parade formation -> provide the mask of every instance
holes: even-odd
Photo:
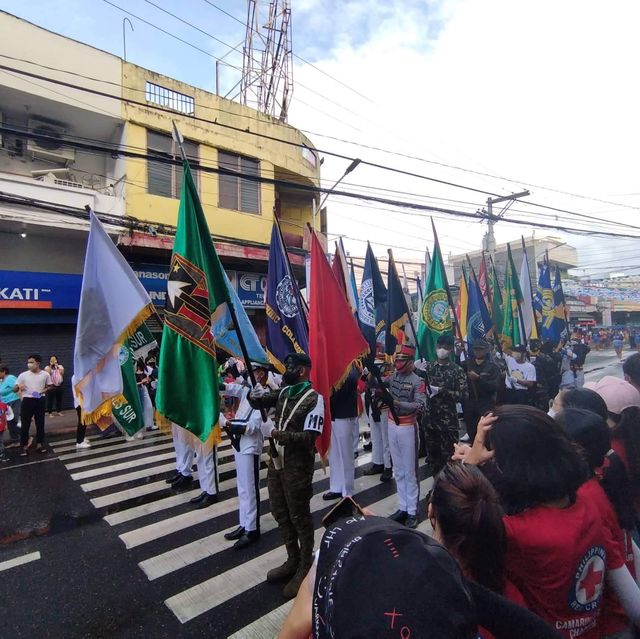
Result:
[[[246,23],[208,0],[204,4],[246,26],[241,69],[208,51],[219,38],[150,1],[145,3],[211,39],[204,49],[114,4],[105,4],[215,60],[215,94],[127,63],[128,16],[122,21],[123,57],[91,48],[0,11],[0,25],[11,46],[0,65],[0,220],[0,246],[13,266],[0,269],[0,323],[3,327],[0,361],[0,566],[7,614],[1,637],[201,637],[305,639],[634,639],[640,636],[640,332],[634,324],[635,280],[592,282],[577,275],[577,250],[558,237],[536,237],[537,228],[578,236],[637,241],[640,227],[551,205],[553,196],[636,210],[611,198],[638,196],[632,192],[597,198],[524,182],[516,194],[512,179],[375,146],[329,135],[322,151],[287,121],[293,83],[289,0],[272,0],[266,20],[257,1],[248,0]],[[355,236],[328,233],[326,199],[371,207]],[[344,181],[358,170],[433,185],[439,196]],[[373,212],[388,211],[399,237],[429,239],[418,250],[376,233]],[[416,162],[473,176],[474,186],[408,170]],[[460,188],[486,197],[486,208],[445,196]],[[516,238],[497,247],[493,227],[519,223]],[[412,41],[409,25],[421,12],[407,5],[398,39]],[[330,188],[325,180],[326,160],[347,166]],[[242,72],[233,99],[220,88],[236,70]],[[465,240],[449,235],[451,217],[464,224]],[[440,242],[471,247],[471,253],[447,254]],[[347,16],[336,6],[328,11],[336,30]],[[425,33],[442,20],[430,8]],[[506,181],[490,191],[479,188],[481,181]],[[543,204],[525,186],[547,192]],[[46,50],[28,60],[30,43]],[[332,74],[299,59],[328,80]],[[366,96],[340,80],[341,90]],[[606,303],[591,293],[608,290]]]

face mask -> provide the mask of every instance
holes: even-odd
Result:
[[[27,365],[28,369],[31,370],[35,370],[36,368],[36,363],[29,362]]]
[[[449,357],[450,353],[451,352],[447,349],[443,348],[437,348],[436,351],[437,357],[440,359],[445,359]]]
[[[476,357],[475,360],[476,364],[479,365],[483,363],[484,362],[484,358],[480,358],[480,359]]]
[[[555,417],[558,413],[558,411],[557,411],[552,408],[551,407],[547,413],[551,418],[555,418]]]
[[[400,372],[406,368],[407,364],[407,360],[397,360],[394,362],[395,370],[399,372]]]
[[[299,380],[298,369],[292,370],[287,369],[282,377],[283,382],[287,385],[291,385],[296,384]]]

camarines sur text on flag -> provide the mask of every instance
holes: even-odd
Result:
[[[269,304],[265,304],[265,310],[267,317],[280,326],[282,333],[290,340],[292,345],[296,352],[303,353],[304,351],[297,341],[294,333],[288,325],[281,322],[281,318]]]

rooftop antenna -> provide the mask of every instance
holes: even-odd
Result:
[[[243,48],[243,68],[240,86],[240,103],[252,107],[283,122],[288,121],[288,112],[293,90],[293,74],[290,0],[269,0],[268,13],[264,24],[260,16],[260,0],[247,0],[247,13],[245,42]]]

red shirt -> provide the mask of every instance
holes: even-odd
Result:
[[[565,638],[599,639],[598,615],[600,611],[606,570],[618,568],[625,564],[618,545],[611,537],[596,507],[579,494],[574,504],[564,509],[539,506],[513,516],[506,516],[504,520],[507,536],[507,577],[522,594],[527,607],[544,619]]]
[[[619,551],[631,573],[635,577],[634,560],[630,534],[620,528],[615,512],[598,479],[594,478],[584,483],[578,490],[578,494],[595,505],[601,515],[603,523],[608,530],[612,539],[616,541]],[[603,636],[613,635],[629,628],[630,622],[612,587],[606,584],[604,591],[601,616],[599,624],[602,630]]]
[[[0,400],[0,434],[6,429],[7,425],[7,421],[8,405]]]

